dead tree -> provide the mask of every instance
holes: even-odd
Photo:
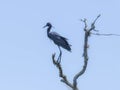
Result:
[[[79,90],[77,86],[77,82],[78,78],[84,74],[87,68],[88,60],[89,59],[88,56],[88,46],[89,38],[91,35],[92,34],[96,35],[95,34],[91,32],[94,31],[98,31],[96,30],[95,29],[95,24],[97,20],[100,16],[99,14],[97,17],[92,23],[90,28],[88,28],[87,21],[87,19],[81,20],[84,24],[85,25],[84,28],[84,41],[83,54],[84,64],[81,70],[76,74],[75,75],[73,78],[73,82],[72,83],[67,79],[67,75],[64,74],[63,69],[61,63],[58,63],[56,59],[55,58],[55,54],[52,55],[53,64],[56,66],[59,71],[59,77],[61,78],[61,82],[65,83],[65,84],[71,88],[73,89],[71,90]]]

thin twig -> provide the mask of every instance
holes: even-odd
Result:
[[[97,31],[95,29],[95,24],[97,20],[101,15],[99,14],[96,18],[91,25],[91,29],[90,27],[89,32],[91,32],[93,30]]]
[[[99,14],[92,24],[95,25],[95,24],[97,20],[101,15]]]
[[[93,35],[104,36],[120,36],[120,34],[106,34],[94,33],[90,33]]]
[[[81,21],[85,24],[84,29],[84,31],[87,31],[87,19],[85,17],[83,21],[81,18]]]

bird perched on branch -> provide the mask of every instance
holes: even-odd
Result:
[[[69,51],[71,51],[71,47],[69,46],[72,46],[68,43],[67,38],[64,37],[55,32],[50,32],[51,28],[52,28],[52,24],[48,22],[43,28],[47,27],[47,35],[52,41],[53,39],[53,41],[58,47],[60,52],[59,56],[57,60],[58,63],[62,62],[61,61],[62,52],[60,47],[61,47]]]

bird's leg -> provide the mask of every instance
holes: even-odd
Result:
[[[61,61],[62,52],[59,46],[58,46],[60,53],[58,57],[57,62],[60,63]]]

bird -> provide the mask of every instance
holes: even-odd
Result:
[[[60,53],[58,57],[57,62],[60,63],[61,61],[62,52],[60,47],[64,48],[65,49],[70,52],[71,52],[71,46],[68,42],[67,40],[69,40],[65,37],[64,37],[57,33],[52,31],[50,33],[51,28],[53,27],[51,23],[49,22],[47,22],[45,26],[43,28],[47,27],[47,34],[48,38],[49,38],[58,46]]]

